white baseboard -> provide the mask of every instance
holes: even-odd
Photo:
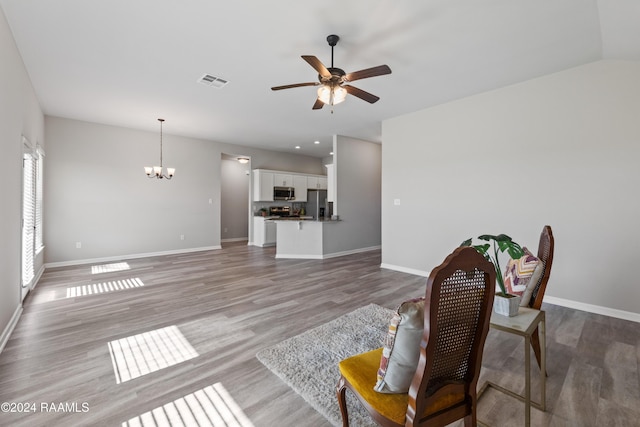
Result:
[[[579,310],[607,316],[636,322],[640,323],[640,314],[636,313],[619,310],[606,307],[570,300],[544,295],[543,302],[551,304]],[[399,266],[382,263],[379,267],[383,268],[415,275],[424,277],[428,277],[431,272],[413,269]]]
[[[266,247],[272,247],[276,246],[276,243],[273,243],[259,244],[255,242],[250,242],[249,241],[248,246],[253,246],[265,248]]]
[[[45,270],[45,265],[43,264],[40,268],[36,274],[34,278],[33,285],[31,289],[35,289],[41,277]]]
[[[380,263],[380,268],[384,268],[387,269],[401,272],[415,275],[423,277],[428,277],[430,273],[430,271],[425,271],[399,266],[384,263]]]
[[[322,259],[326,259],[331,258],[343,256],[372,251],[381,249],[381,245],[377,245],[377,246],[362,248],[355,249],[351,250],[332,253],[328,254],[324,254]]]
[[[326,259],[344,256],[349,255],[381,249],[379,245],[374,247],[360,248],[351,250],[332,253],[325,254],[311,255],[289,254],[276,254],[275,258],[278,259]]]
[[[635,313],[611,308],[607,307],[584,303],[576,301],[554,297],[545,295],[542,302],[551,304],[588,312],[631,321],[640,323],[640,313]]]
[[[277,259],[319,259],[317,260],[323,259],[323,255],[310,255],[290,254],[276,254],[275,257]]]
[[[15,328],[22,313],[23,308],[21,303],[16,309],[12,317],[9,322],[0,336],[0,352],[1,354],[5,346],[8,341],[11,334]]]
[[[143,258],[157,256],[170,255],[188,253],[222,249],[221,245],[204,247],[184,249],[147,253],[134,254],[109,257],[88,259],[49,263],[45,264],[45,268],[63,267],[68,266],[108,262],[130,259]]]

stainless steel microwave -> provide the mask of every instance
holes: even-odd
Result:
[[[274,187],[274,194],[273,196],[274,200],[295,200],[295,191],[293,187]]]

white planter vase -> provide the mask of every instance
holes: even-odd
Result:
[[[521,298],[520,296],[510,295],[506,297],[496,294],[494,298],[494,311],[498,314],[511,317],[518,315]]]

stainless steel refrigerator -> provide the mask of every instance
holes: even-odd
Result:
[[[327,190],[308,190],[307,198],[306,211],[306,215],[311,215],[315,219],[321,219],[328,215]]]

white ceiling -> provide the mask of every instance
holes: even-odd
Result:
[[[232,0],[224,2],[209,0],[55,0],[0,0],[4,11],[45,114],[158,132],[157,117],[165,118],[164,134],[175,134],[228,143],[319,156],[328,155],[333,133],[381,142],[381,120],[601,59],[640,60],[640,2],[633,0],[328,0],[313,2],[294,0]],[[337,34],[341,39],[335,49],[334,65],[350,72],[387,63],[393,74],[357,81],[352,84],[382,98],[374,105],[351,96],[341,105],[316,111],[311,109],[316,97],[314,86],[273,92],[271,86],[317,81],[317,73],[299,56],[315,55],[328,67],[331,61],[326,35]],[[196,82],[205,72],[231,82],[220,90]]]

